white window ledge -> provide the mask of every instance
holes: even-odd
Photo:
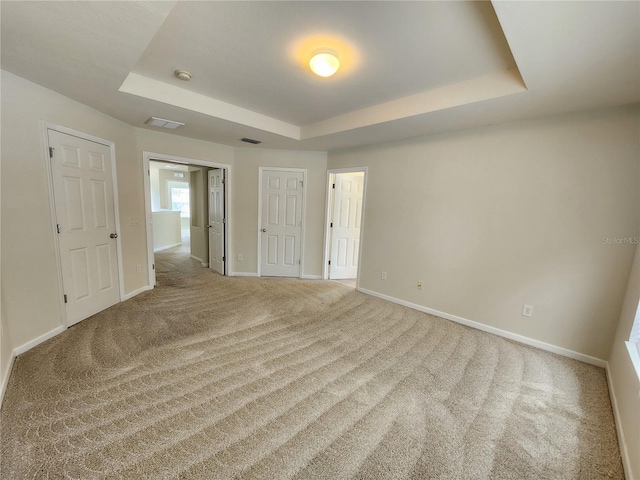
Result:
[[[627,340],[626,344],[632,363],[634,367],[639,380],[640,380],[640,355],[638,349],[638,345],[632,342],[628,341]]]

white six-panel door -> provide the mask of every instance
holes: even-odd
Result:
[[[52,130],[48,130],[49,145],[52,149],[51,166],[64,293],[66,300],[67,327],[72,325],[120,301],[114,201],[113,193],[112,160],[110,148],[104,145]]]
[[[364,173],[343,173],[335,175],[335,181],[331,235],[331,248],[329,274],[329,279],[349,279],[357,277],[362,207],[364,183]]]
[[[209,231],[209,268],[219,273],[224,275],[225,248],[224,247],[224,171],[221,169],[214,169],[208,171],[209,199],[208,227]]]
[[[261,276],[268,276],[299,277],[301,272],[301,248],[302,226],[303,190],[304,173],[300,171],[268,170],[262,170],[261,187],[262,192],[261,203],[260,241],[261,247]]]

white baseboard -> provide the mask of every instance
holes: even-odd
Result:
[[[60,325],[60,326],[14,349],[14,355],[17,356],[25,352],[51,338],[66,330],[66,328],[64,325]]]
[[[622,422],[620,416],[617,399],[611,377],[609,364],[607,361],[606,368],[606,375],[612,406],[617,434],[619,447],[626,480],[633,480],[629,454],[626,443]]]
[[[153,290],[153,287],[147,285],[140,288],[127,294],[123,297],[123,301],[125,301],[138,295],[139,294],[149,290]]]
[[[511,332],[493,327],[461,317],[436,310],[373,291],[358,287],[357,290],[363,293],[396,303],[407,307],[446,319],[480,330],[544,350],[600,367],[605,368],[607,365],[607,361],[601,359],[540,341],[521,335]]]
[[[2,384],[0,386],[0,406],[1,406],[13,364],[16,357],[21,354],[24,353],[47,340],[65,331],[66,327],[62,325],[14,349],[12,353],[8,368],[2,380]],[[123,301],[127,300],[141,293],[153,289],[149,286],[145,286],[125,295]]]
[[[161,247],[154,248],[154,253],[157,252],[170,248],[171,248],[183,245],[182,244],[181,242],[173,244],[172,244],[160,246]]]
[[[258,277],[258,274],[254,272],[232,272],[228,275],[230,276],[245,277]],[[322,279],[322,275],[306,275],[302,274],[299,278],[304,279],[315,280]]]
[[[194,255],[190,255],[190,258],[195,260],[199,262],[200,263],[204,263],[203,259],[200,258]]]
[[[9,380],[16,355],[15,350],[12,353],[5,372],[3,372],[2,382],[0,386],[0,408],[1,408],[6,390]]]

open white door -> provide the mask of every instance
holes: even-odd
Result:
[[[113,161],[110,148],[101,144],[48,129],[56,219],[59,242],[62,276],[68,327],[120,301],[113,179],[112,173]]]
[[[224,240],[225,236],[224,201],[224,169],[217,168],[208,171],[209,199],[208,230],[209,228],[209,268],[223,275],[225,270],[225,249]]]
[[[336,174],[333,186],[333,200],[331,230],[331,243],[329,273],[329,279],[350,279],[357,278],[362,207],[364,184],[364,173],[360,172]]]
[[[261,173],[261,201],[260,230],[261,276],[300,277],[301,269],[301,262],[303,191],[304,172],[300,171],[279,170],[263,169]]]

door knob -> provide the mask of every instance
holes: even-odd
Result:
[[[262,232],[266,233],[266,231],[267,231],[265,227],[264,229],[263,227]]]
[[[118,235],[117,233],[112,233],[111,235],[110,233],[110,238],[115,239],[119,236]]]

